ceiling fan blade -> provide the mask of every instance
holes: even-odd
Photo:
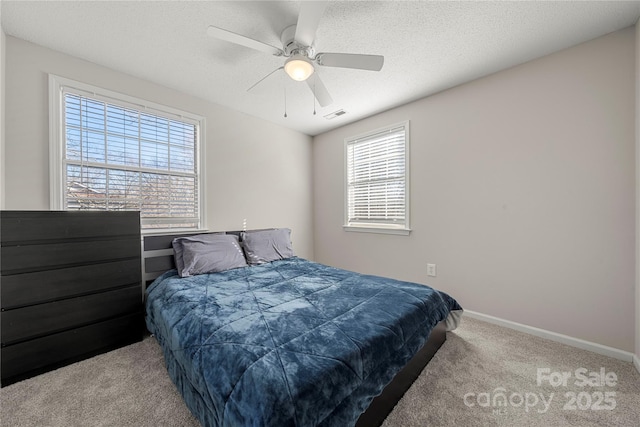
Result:
[[[280,49],[256,40],[232,32],[215,26],[209,26],[207,30],[207,34],[212,37],[263,52],[277,56],[281,56],[284,52]]]
[[[330,95],[324,84],[320,78],[317,72],[315,72],[313,77],[306,80],[307,83],[321,107],[325,107],[333,103],[332,97]]]
[[[285,67],[279,67],[268,74],[253,85],[249,88],[248,87],[247,92],[249,92],[254,88],[257,86],[266,79],[276,72],[283,69]]]
[[[384,57],[380,55],[347,54],[344,53],[318,53],[316,56],[316,60],[318,64],[323,66],[347,68],[375,71],[380,71],[384,63]]]
[[[300,9],[294,38],[297,43],[303,46],[312,46],[315,39],[315,35],[319,24],[327,4],[325,1],[302,1],[300,4]]]

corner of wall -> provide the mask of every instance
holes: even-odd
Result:
[[[636,136],[636,230],[636,281],[635,296],[636,300],[635,311],[635,355],[634,360],[636,368],[640,373],[640,20],[637,21],[635,28],[636,32],[635,37],[636,75]]]
[[[5,73],[5,58],[6,45],[5,34],[2,28],[0,26],[0,209],[4,209],[5,205],[5,182],[4,175],[5,169],[4,165],[5,161]]]

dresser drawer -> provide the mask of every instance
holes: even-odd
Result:
[[[1,313],[2,344],[3,346],[51,333],[55,333],[109,318],[123,315],[142,310],[142,296],[140,283],[133,286],[90,295],[41,304],[10,310],[6,310]]]
[[[2,277],[2,281],[0,301],[3,309],[16,308],[22,306],[49,302],[74,296],[78,296],[139,283],[141,275],[140,259],[136,258],[131,260],[108,262],[83,266],[57,269],[39,272],[18,274]]]
[[[16,243],[56,241],[62,241],[70,239],[92,239],[98,236],[102,237],[132,235],[139,235],[140,231],[139,212],[125,211],[118,212],[90,211],[1,211],[2,228],[0,232],[0,238],[4,244],[12,245]]]
[[[48,270],[54,268],[63,268],[107,261],[140,258],[140,238],[135,236],[110,239],[109,240],[79,241],[44,244],[35,244],[11,246],[5,246],[1,247],[2,267],[1,272],[3,276]]]
[[[93,324],[2,348],[1,368],[2,374],[2,385],[4,386],[16,381],[89,357],[96,354],[141,340],[143,314],[141,312]]]

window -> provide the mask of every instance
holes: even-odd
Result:
[[[201,136],[205,120],[201,117],[55,76],[50,76],[51,104],[51,205],[54,210],[137,210],[141,212],[141,229],[150,232],[172,229],[203,229],[203,177],[201,165],[202,151]]]
[[[403,123],[345,140],[346,182],[345,230],[401,234],[409,234],[409,176],[408,172],[409,158],[409,121]]]

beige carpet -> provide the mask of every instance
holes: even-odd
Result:
[[[640,375],[631,364],[465,317],[459,329],[449,334],[447,341],[385,422],[384,427],[469,426],[640,426]],[[142,342],[0,389],[0,413],[2,426],[138,426],[198,426],[167,376],[159,347],[152,337]],[[586,368],[585,377],[592,379],[589,374],[605,368],[609,383],[601,386],[587,384],[579,388],[581,368]],[[560,382],[554,389],[547,380],[537,385],[537,368],[548,368],[547,377]],[[571,373],[564,386],[561,382],[562,371]],[[494,397],[500,393],[503,388],[506,402]],[[618,378],[613,386],[613,373]],[[572,403],[571,392],[576,397]]]

